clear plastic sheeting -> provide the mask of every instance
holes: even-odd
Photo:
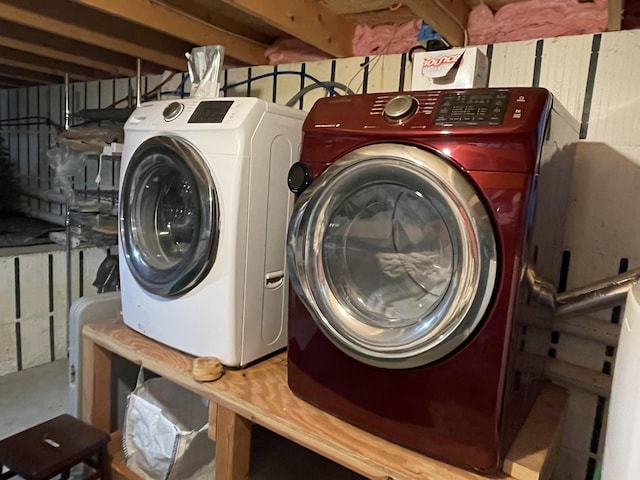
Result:
[[[221,81],[222,66],[224,58],[224,47],[219,45],[203,46],[193,48],[191,52],[185,54],[188,60],[188,69],[192,86],[190,95],[194,98],[215,98],[219,96]]]
[[[67,145],[62,145],[49,149],[46,153],[47,161],[54,174],[54,184],[65,195],[68,204],[75,204],[75,194],[73,186],[73,179],[83,171],[89,154],[87,151],[79,151]]]

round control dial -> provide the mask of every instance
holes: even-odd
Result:
[[[185,107],[179,102],[172,102],[164,108],[163,113],[164,120],[168,122],[173,120],[178,117]]]
[[[386,120],[393,123],[397,123],[415,114],[418,108],[418,102],[416,98],[408,95],[400,95],[393,98],[385,105],[383,113]]]

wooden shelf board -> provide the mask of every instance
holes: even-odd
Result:
[[[436,479],[459,480],[486,480],[487,477],[443,463],[379,438],[318,409],[294,396],[287,385],[286,353],[280,353],[246,369],[238,370],[227,370],[220,380],[209,383],[199,383],[191,377],[192,357],[164,346],[130,329],[118,321],[105,323],[91,324],[84,326],[84,336],[100,347],[147,368],[162,376],[211,400],[220,406],[256,423],[368,478],[391,478],[395,480],[432,480]],[[498,473],[490,478],[497,479],[518,478]],[[95,405],[88,411],[101,409]],[[564,411],[564,405],[556,405],[560,410]],[[101,398],[97,397],[92,400],[98,403]]]

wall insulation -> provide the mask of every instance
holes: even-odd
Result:
[[[566,227],[563,272],[567,290],[640,265],[640,203],[634,197],[640,189],[640,94],[636,84],[640,74],[640,31],[622,31],[599,34],[489,45],[482,48],[490,59],[490,86],[539,86],[548,88],[581,123],[581,137],[571,190],[571,206]],[[569,387],[571,398],[555,480],[591,480],[602,451],[607,402],[614,363],[621,309],[616,308],[590,316],[558,322],[554,331],[540,339],[549,358],[547,373],[549,378]],[[3,280],[0,297],[6,315],[0,322],[0,373],[16,370],[15,333],[19,324],[21,338],[21,369],[65,355],[65,325],[60,300],[54,300],[53,310],[47,304],[51,292],[62,294],[64,278],[62,252],[55,252],[36,258],[0,257],[0,274]],[[311,80],[302,78],[301,72],[321,80],[333,80],[346,84],[359,93],[410,90],[411,63],[405,54],[381,57],[340,59],[298,64],[233,69],[225,71],[224,78],[228,96],[255,96],[283,104]],[[52,185],[52,171],[42,160],[44,151],[54,142],[53,129],[26,128],[2,130],[22,178],[30,185]],[[45,116],[63,124],[63,91],[61,85],[0,91],[0,119],[31,115]],[[71,85],[73,112],[85,108],[104,108],[129,95],[136,82],[125,79]],[[319,88],[301,99],[298,107],[308,110],[323,93]],[[179,74],[161,89],[179,97],[181,82]],[[144,78],[143,93],[158,85],[165,77]],[[85,278],[91,278],[102,256],[84,267]],[[19,315],[13,313],[18,279],[21,303]],[[55,210],[56,206],[30,198],[39,208]],[[74,263],[82,252],[74,251]],[[20,265],[20,277],[16,275],[17,261]]]

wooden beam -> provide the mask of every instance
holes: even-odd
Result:
[[[608,0],[608,18],[607,31],[618,31],[621,29],[622,25],[623,10],[624,0]]]
[[[100,77],[89,69],[72,64],[63,62],[59,62],[48,58],[0,46],[0,64],[3,65],[17,67],[37,72],[64,77],[65,73],[68,73],[71,79],[79,81],[91,81]]]
[[[11,22],[0,20],[0,46],[11,48],[70,63],[107,72],[116,76],[127,77],[132,77],[136,75],[135,64],[135,58],[91,45],[77,42],[71,39],[30,28]]]
[[[62,77],[41,73],[34,72],[26,69],[12,66],[3,66],[1,70],[2,75],[5,77],[22,80],[38,84],[53,84],[62,83],[63,79]]]
[[[347,14],[362,13],[374,11],[385,10],[389,11],[390,7],[395,4],[402,3],[391,0],[368,0],[364,1],[360,0],[321,0],[321,3],[327,7],[332,12],[336,14]]]
[[[229,32],[252,39],[265,45],[270,45],[276,39],[282,36],[284,33],[276,29],[257,18],[249,16],[242,12],[232,7],[217,0],[206,0],[206,4],[201,0],[162,0],[163,4],[170,6],[182,12],[191,18],[195,18]]]
[[[34,84],[30,82],[22,81],[13,78],[9,78],[2,76],[0,76],[0,86],[4,87],[13,88],[28,86],[33,86]]]
[[[523,318],[523,324],[535,328],[543,329],[549,331],[553,330],[580,338],[600,343],[604,345],[617,345],[620,332],[620,325],[615,324],[592,317],[587,316],[583,316],[568,318],[555,318],[551,320],[539,321],[534,315]]]
[[[179,71],[186,71],[186,62],[183,57],[168,52],[167,45],[159,45],[151,46],[125,38],[127,33],[125,24],[120,25],[120,30],[111,28],[109,33],[98,30],[80,22],[72,23],[70,19],[78,20],[82,16],[80,11],[68,20],[59,18],[53,14],[52,10],[59,9],[64,6],[61,0],[55,2],[43,2],[39,0],[31,0],[27,2],[15,2],[11,0],[1,0],[0,17],[6,20],[39,29],[49,33],[56,34],[81,42],[127,54],[135,58],[140,58]]]
[[[542,362],[544,365],[544,378],[548,379],[560,384],[579,389],[583,391],[590,392],[600,396],[608,398],[611,390],[611,376],[589,368],[577,365],[554,358],[549,358],[535,354],[526,352],[517,352],[515,356],[515,364],[520,371],[527,372],[538,373]]]
[[[82,408],[82,420],[108,433],[111,433],[111,406],[112,396],[111,383],[113,354],[109,351],[98,345],[85,336],[82,337],[82,390],[81,394]]]
[[[352,41],[356,26],[342,17],[333,13],[318,2],[307,0],[222,0],[223,2],[233,6],[252,16],[257,17],[269,24],[315,47],[336,57],[347,57],[352,55]]]
[[[462,0],[406,0],[404,3],[416,16],[420,18],[443,37],[443,38],[453,46],[464,46],[468,41],[466,32],[466,28],[469,12],[469,6]]]
[[[225,54],[249,64],[258,65],[267,63],[265,53],[266,45],[258,42],[223,30],[213,25],[196,18],[191,17],[177,9],[154,0],[72,0],[77,3],[94,8],[118,17],[123,18],[152,29],[163,32],[197,45],[224,45]]]
[[[356,24],[363,24],[372,27],[383,25],[402,25],[408,22],[416,20],[416,15],[408,8],[403,6],[394,11],[384,10],[380,10],[351,14],[345,14],[341,16]]]
[[[549,480],[557,461],[568,405],[569,393],[565,388],[549,383],[545,384],[540,394],[508,452],[503,465],[503,472],[519,480]]]

